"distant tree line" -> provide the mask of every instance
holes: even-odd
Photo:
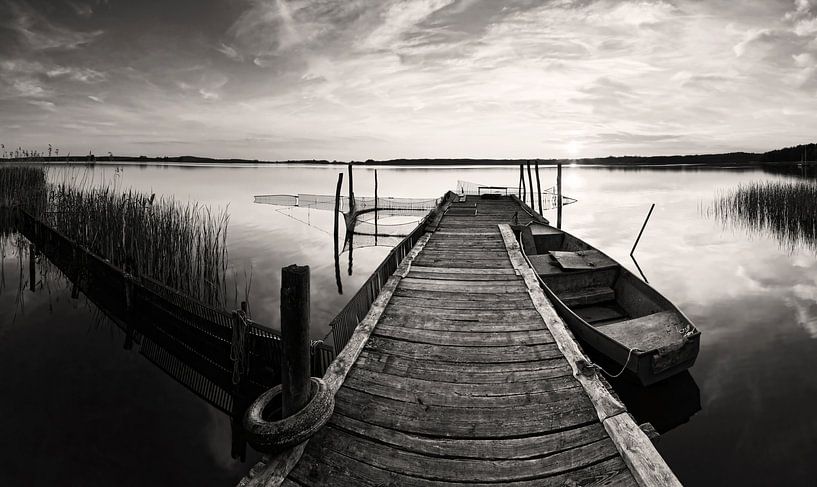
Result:
[[[761,155],[760,162],[788,162],[813,161],[817,161],[817,144],[806,144],[770,151]]]

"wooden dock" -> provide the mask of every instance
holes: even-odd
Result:
[[[601,379],[582,366],[583,354],[541,291],[508,226],[516,214],[520,225],[537,218],[515,198],[489,199],[471,198],[451,204],[437,223],[417,244],[377,298],[370,311],[324,377],[335,394],[335,410],[328,424],[306,443],[256,466],[241,485],[329,486],[541,485],[680,485],[647,438]]]

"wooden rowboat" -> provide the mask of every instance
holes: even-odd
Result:
[[[651,286],[640,279],[608,256],[572,235],[542,223],[516,227],[525,253],[558,313],[570,328],[584,343],[610,361],[605,368],[612,375],[626,369],[644,385],[654,384],[689,368],[694,364],[699,351],[700,333],[693,324],[678,308]]]

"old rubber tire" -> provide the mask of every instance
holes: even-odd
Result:
[[[273,399],[280,395],[282,391],[282,386],[278,385],[259,396],[246,411],[244,418],[244,428],[247,434],[247,440],[256,450],[266,453],[276,453],[297,445],[313,436],[331,417],[334,407],[334,397],[329,390],[327,385],[321,378],[311,377],[310,382],[310,398],[305,407],[291,416],[278,421],[268,421],[262,418],[263,412]]]

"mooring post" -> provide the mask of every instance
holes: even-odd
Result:
[[[542,213],[542,198],[540,178],[539,165],[538,158],[535,162],[535,168],[537,188],[538,206],[538,211],[541,216]]]
[[[524,175],[524,164],[520,164],[519,169],[520,167],[520,187],[521,189],[519,195],[519,196],[522,202],[526,201],[526,187]]]
[[[310,310],[310,266],[291,265],[282,269],[281,306],[281,338],[283,351],[281,373],[282,395],[282,417],[287,417],[302,409],[307,403],[310,397],[310,339],[309,332]]]
[[[562,165],[558,163],[557,168],[557,228],[561,230],[562,220]]]
[[[334,254],[336,277],[336,281],[339,294],[342,294],[342,284],[340,276],[339,255],[339,247],[338,243],[339,233],[339,229],[340,197],[342,188],[343,176],[342,171],[338,176],[335,199],[334,228]]]
[[[34,243],[31,243],[29,247],[29,279],[30,283],[29,287],[31,292],[35,292],[36,284],[36,247]]]
[[[638,235],[636,241],[635,241],[630,253],[630,256],[633,256],[633,254],[639,242],[644,230],[651,215],[655,206],[653,202],[650,209]]]
[[[534,189],[531,171],[531,165],[529,159],[527,162],[527,168],[528,180],[530,191],[530,205],[531,209],[535,211],[534,194],[533,187]]]
[[[356,205],[354,197],[353,182],[353,162],[349,162],[348,166],[349,180],[349,213],[354,214],[356,210]]]
[[[374,210],[375,216],[374,220],[375,226],[375,237],[374,235],[375,243],[376,247],[378,243],[378,180],[377,171],[375,168],[374,173],[374,203],[375,207]]]

